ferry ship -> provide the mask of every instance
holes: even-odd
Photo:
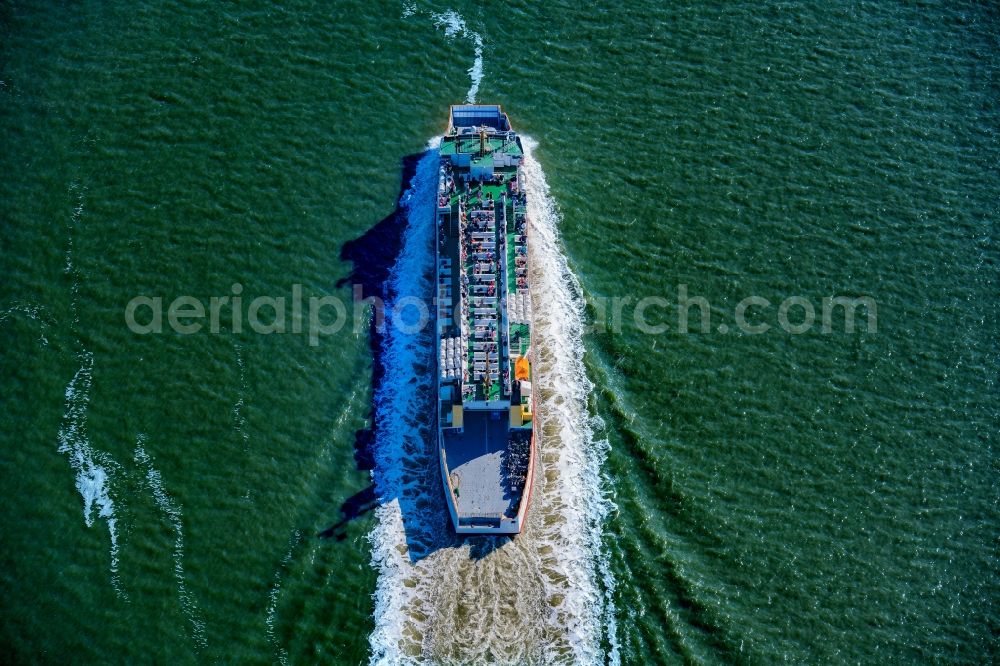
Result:
[[[454,105],[450,107],[448,127],[440,145],[440,167],[436,214],[436,320],[439,462],[444,493],[454,531],[460,534],[520,534],[529,505],[537,456],[534,431],[533,367],[527,202],[521,167],[524,153],[520,139],[512,129],[507,116],[499,105]]]

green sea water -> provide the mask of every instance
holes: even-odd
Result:
[[[4,501],[0,534],[0,650],[7,662],[474,663],[992,663],[1000,651],[998,300],[1000,191],[1000,14],[987,3],[532,3],[492,4],[0,3],[0,480]],[[534,294],[549,344],[542,351],[550,413],[587,395],[586,410],[564,412],[543,430],[542,488],[526,535],[477,550],[445,537],[413,538],[406,507],[434,509],[435,469],[402,468],[424,484],[389,497],[385,467],[397,429],[380,431],[376,488],[357,445],[421,359],[377,350],[365,325],[324,337],[232,331],[138,335],[125,326],[124,307],[134,296],[232,296],[238,282],[242,297],[351,296],[354,283],[421,284],[396,256],[420,262],[421,249],[396,201],[422,174],[417,158],[445,125],[447,106],[467,97],[478,48],[482,69],[476,100],[503,103],[516,129],[538,141],[533,153],[559,213],[538,210],[545,259]],[[820,330],[821,300],[830,296],[869,296],[877,306],[877,328]],[[818,321],[803,334],[786,333],[777,320],[778,303],[796,295],[815,305]],[[677,331],[680,286],[710,303],[709,330]],[[739,331],[734,307],[750,295],[770,301],[751,315],[772,329],[756,336]],[[646,318],[669,329],[652,335],[634,324],[635,303],[660,296]],[[560,364],[580,354],[589,382],[561,382]],[[559,317],[570,302],[590,327],[579,342]],[[598,548],[577,550],[564,525],[586,525]],[[408,568],[398,576],[387,557],[405,530]],[[540,570],[518,597],[505,581]],[[498,602],[490,627],[475,611]],[[448,28],[448,9],[464,20],[465,30]],[[601,477],[576,471],[597,462]]]

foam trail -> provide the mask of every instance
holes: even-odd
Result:
[[[595,424],[587,409],[587,396],[592,388],[583,365],[583,303],[581,291],[562,254],[557,226],[559,218],[540,167],[530,153],[534,143],[527,139],[524,172],[528,192],[534,298],[545,298],[545,307],[535,306],[539,446],[542,459],[524,532],[513,540],[507,537],[459,539],[450,532],[439,480],[432,425],[425,417],[434,407],[432,330],[405,336],[388,321],[383,346],[385,374],[376,403],[375,483],[381,501],[372,533],[373,563],[379,573],[375,596],[375,628],[370,637],[372,664],[450,664],[619,663],[612,593],[614,584],[602,546],[602,524],[613,505],[606,497],[600,470],[608,445],[594,439]],[[420,161],[411,189],[406,196],[408,223],[401,253],[388,281],[388,304],[407,295],[427,299],[432,293],[434,209],[438,156],[434,147]]]
[[[89,528],[93,526],[94,516],[105,521],[109,532],[111,582],[119,598],[128,601],[128,596],[119,576],[119,536],[115,505],[110,492],[111,470],[122,471],[108,454],[94,451],[87,433],[87,419],[94,362],[93,354],[85,349],[76,354],[81,365],[64,391],[65,403],[63,419],[58,435],[58,451],[67,455],[76,476],[75,485],[83,500],[84,523]],[[71,328],[79,324],[78,299],[80,279],[73,261],[74,237],[83,214],[86,189],[74,180],[68,188],[76,197],[76,204],[71,215],[68,229],[64,271],[71,279],[70,311],[72,316]]]
[[[567,482],[558,497],[567,504],[567,536],[577,551],[586,553],[593,567],[587,571],[590,590],[581,601],[592,603],[590,620],[602,627],[608,650],[603,660],[614,665],[620,662],[613,594],[615,585],[608,557],[602,547],[602,525],[614,507],[600,472],[610,446],[606,440],[596,441],[594,435],[604,425],[587,411],[587,398],[594,387],[586,375],[582,339],[585,321],[583,292],[562,251],[558,227],[560,216],[541,167],[532,153],[538,142],[522,134],[525,156],[523,170],[526,182],[533,263],[533,298],[544,297],[545,307],[534,308],[539,344],[535,351],[540,357],[540,385],[546,393],[540,413],[543,432],[547,432],[551,419],[560,430],[565,444],[559,453],[560,476],[566,475]]]
[[[483,76],[483,41],[481,35],[477,32],[470,30],[466,22],[459,13],[451,9],[442,13],[433,13],[431,16],[438,28],[444,27],[446,37],[451,38],[457,36],[468,39],[474,44],[474,63],[467,71],[471,80],[471,86],[466,97],[466,101],[471,104],[475,103],[478,92]],[[404,17],[413,15],[416,11],[413,6],[407,5],[404,9]]]
[[[190,626],[188,633],[198,648],[203,649],[208,646],[205,634],[205,623],[195,597],[187,588],[183,563],[184,555],[184,544],[182,514],[182,506],[165,492],[161,473],[153,465],[152,459],[144,448],[145,437],[140,434],[134,454],[134,461],[145,472],[144,483],[152,495],[157,506],[166,517],[175,533],[175,542],[173,554],[174,562],[174,571],[182,608]]]
[[[235,428],[241,439],[244,452],[249,452],[249,436],[246,429],[246,418],[243,413],[245,404],[246,386],[246,371],[242,348],[237,344],[236,351],[236,356],[239,372],[239,389],[238,398],[232,409],[233,419]]]
[[[65,406],[63,420],[58,435],[59,444],[58,451],[67,455],[76,476],[75,485],[83,500],[83,514],[85,525],[89,528],[93,526],[95,517],[106,522],[110,539],[110,567],[112,584],[120,598],[128,599],[119,576],[119,538],[114,502],[110,493],[110,470],[117,466],[109,456],[94,451],[88,438],[86,426],[92,380],[93,354],[85,351],[79,355],[81,365],[65,390]]]
[[[239,374],[239,385],[237,399],[232,408],[233,427],[241,442],[245,454],[249,454],[250,440],[245,412],[247,390],[246,371],[246,365],[242,346],[236,344],[236,358]],[[252,489],[249,483],[242,499],[250,505],[254,502]]]
[[[79,287],[79,277],[73,262],[73,248],[76,231],[84,211],[84,205],[86,189],[80,186],[78,182],[74,181],[70,184],[70,192],[76,195],[77,201],[70,218],[65,256],[64,272],[72,278],[71,285],[71,298],[70,307],[73,320],[73,324],[79,324],[79,315],[77,306]]]
[[[288,652],[279,642],[276,630],[277,605],[281,587],[282,571],[286,569],[291,561],[295,548],[301,540],[301,533],[295,529],[289,542],[289,548],[274,575],[274,581],[269,592],[269,601],[266,616],[266,631],[268,639],[275,651],[277,659],[282,666],[288,666]]]
[[[45,307],[29,303],[16,303],[0,312],[0,324],[5,322],[16,314],[20,314],[24,315],[29,319],[39,324],[40,328],[39,337],[39,343],[43,346],[48,346],[48,341],[46,333],[52,319]]]
[[[94,361],[92,352],[84,350],[77,354],[81,364],[65,391],[65,406],[63,420],[58,436],[59,442],[58,452],[67,454],[76,476],[76,486],[84,502],[84,521],[88,528],[93,526],[95,509],[97,517],[106,520],[110,539],[110,564],[112,584],[120,598],[128,599],[118,572],[119,558],[118,523],[115,513],[115,506],[110,494],[110,476],[108,470],[118,466],[107,454],[95,452],[90,443],[86,428]],[[75,181],[70,184],[70,192],[76,195],[77,202],[70,217],[65,255],[64,272],[71,277],[71,296],[70,307],[73,325],[79,323],[78,307],[79,275],[73,263],[73,241],[84,210],[84,195],[86,190]]]

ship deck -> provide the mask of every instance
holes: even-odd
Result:
[[[465,368],[469,377],[473,379],[467,399],[498,401],[509,395],[509,365],[506,334],[501,306],[507,295],[507,281],[504,273],[506,256],[505,209],[506,185],[478,183],[471,186],[463,184],[459,200],[468,216],[463,236],[465,260],[462,264],[463,281],[469,286],[471,303],[464,309],[465,325],[472,334],[466,351]],[[505,173],[505,178],[515,175],[512,171]]]
[[[512,493],[511,483],[504,471],[504,459],[509,443],[509,429],[505,413],[493,411],[465,411],[464,432],[459,433],[446,431],[444,437],[445,454],[455,488],[456,508],[460,517],[513,517],[516,513],[520,499],[520,492]],[[502,418],[491,418],[494,414]]]
[[[460,153],[476,153],[480,147],[480,140],[478,136],[470,136],[448,141],[444,141],[441,146],[441,155],[448,156]],[[506,142],[502,139],[498,137],[491,137],[488,141],[490,152],[502,152],[508,154],[520,156],[522,154],[520,148],[516,143]]]

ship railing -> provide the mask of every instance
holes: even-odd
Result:
[[[505,516],[501,513],[459,513],[459,522],[464,525],[477,524],[485,524],[493,526],[499,526],[503,521]]]

